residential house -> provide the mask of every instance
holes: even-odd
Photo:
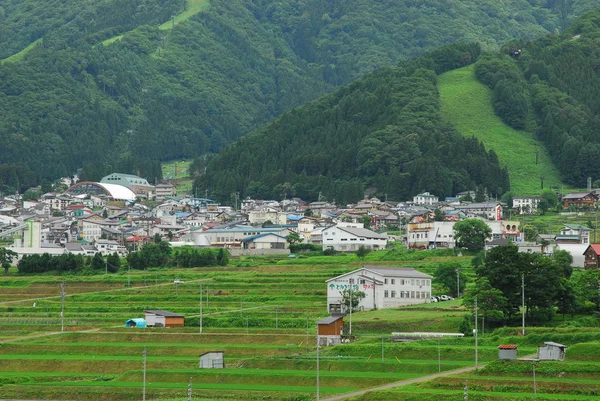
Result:
[[[241,244],[243,249],[255,249],[259,250],[274,249],[289,249],[289,244],[286,237],[273,233],[261,233],[263,234],[254,235],[246,237],[241,240]]]
[[[358,310],[367,310],[391,308],[407,305],[424,303],[429,302],[431,294],[431,284],[432,276],[420,272],[412,268],[404,268],[384,266],[364,266],[361,268],[332,278],[326,281],[327,285],[327,307],[329,313],[342,313],[347,312],[342,300],[344,290],[358,291],[366,293],[366,297],[360,300]]]
[[[589,228],[581,225],[575,224],[566,224],[561,229],[559,233],[555,238],[557,244],[590,244],[590,232],[593,231]]]
[[[466,214],[471,217],[484,217],[490,220],[502,220],[503,216],[503,209],[504,205],[499,202],[485,202],[483,203],[473,203],[464,205],[456,206],[456,210],[460,211]]]
[[[362,245],[366,248],[374,250],[385,249],[387,242],[387,235],[377,233],[373,231],[363,228],[348,227],[340,224],[323,229],[323,249],[332,249],[343,252],[352,252],[358,250]]]
[[[587,248],[584,253],[584,269],[600,269],[600,244],[590,244]]]
[[[577,192],[575,193],[570,193],[562,197],[563,207],[567,208],[571,206],[580,207],[594,207],[600,198],[593,192]]]
[[[199,230],[191,232],[196,245],[203,245],[210,244],[210,246],[217,247],[238,248],[242,246],[242,242],[245,238],[267,233],[271,233],[286,237],[292,231],[288,228],[284,227],[277,227],[265,228],[246,226],[235,226],[237,227],[223,228],[216,228],[203,231]]]

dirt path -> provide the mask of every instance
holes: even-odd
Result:
[[[379,386],[348,393],[320,399],[320,401],[336,401],[345,400],[352,397],[360,396],[373,391],[378,391],[385,390],[408,385],[427,381],[442,377],[444,377],[459,374],[467,373],[475,370],[475,366],[468,367],[451,370],[422,377],[394,382]],[[486,365],[480,364],[479,369]]]

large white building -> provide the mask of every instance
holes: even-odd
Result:
[[[362,246],[369,249],[376,250],[385,249],[387,242],[387,235],[378,233],[364,228],[348,227],[339,224],[324,229],[322,233],[323,249],[334,249],[335,251],[346,252],[356,251]]]
[[[435,248],[454,248],[456,245],[454,227],[455,222],[437,221],[422,223],[411,223],[407,225],[407,247],[416,249]],[[507,238],[516,242],[523,241],[523,236],[520,227],[520,223],[516,221],[498,220],[500,221],[484,221],[490,228],[492,232],[490,239]]]
[[[428,192],[424,192],[413,197],[413,203],[417,205],[432,205],[436,203],[438,203],[439,199],[437,196],[433,195]]]
[[[342,291],[349,290],[364,292],[367,296],[362,299],[356,309],[363,310],[382,309],[429,302],[431,295],[431,282],[432,276],[422,273],[412,268],[408,268],[373,266],[363,266],[362,268],[327,280],[327,305],[329,313],[341,313],[346,312],[346,307],[342,305]]]
[[[512,207],[520,214],[533,214],[537,213],[539,203],[541,199],[540,197],[513,197],[513,203]]]
[[[487,202],[483,203],[474,203],[458,206],[456,206],[456,210],[460,211],[466,214],[470,217],[478,216],[479,217],[485,217],[490,220],[502,220],[503,216],[503,204],[499,202]]]

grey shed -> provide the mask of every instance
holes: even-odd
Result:
[[[220,369],[225,368],[224,359],[224,351],[213,351],[211,352],[207,352],[200,355],[199,368],[206,369]]]

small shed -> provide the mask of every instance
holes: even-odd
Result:
[[[134,318],[126,321],[125,326],[129,328],[134,327],[141,328],[145,328],[147,324],[146,325],[146,320],[141,318]]]
[[[320,345],[336,345],[341,343],[341,337],[343,333],[343,324],[344,326],[343,314],[338,316],[330,316],[321,320],[317,322],[318,330],[318,337]]]
[[[211,352],[207,352],[200,355],[199,368],[206,369],[221,369],[225,368],[224,359],[224,351],[213,351]]]
[[[517,350],[518,346],[515,344],[502,344],[498,346],[499,354],[498,360],[516,360],[517,358]]]
[[[558,343],[552,342],[544,342],[544,345],[538,345],[538,360],[557,360],[564,361],[565,357],[567,346]]]
[[[184,316],[182,315],[163,310],[145,310],[145,319],[148,327],[184,327]]]

